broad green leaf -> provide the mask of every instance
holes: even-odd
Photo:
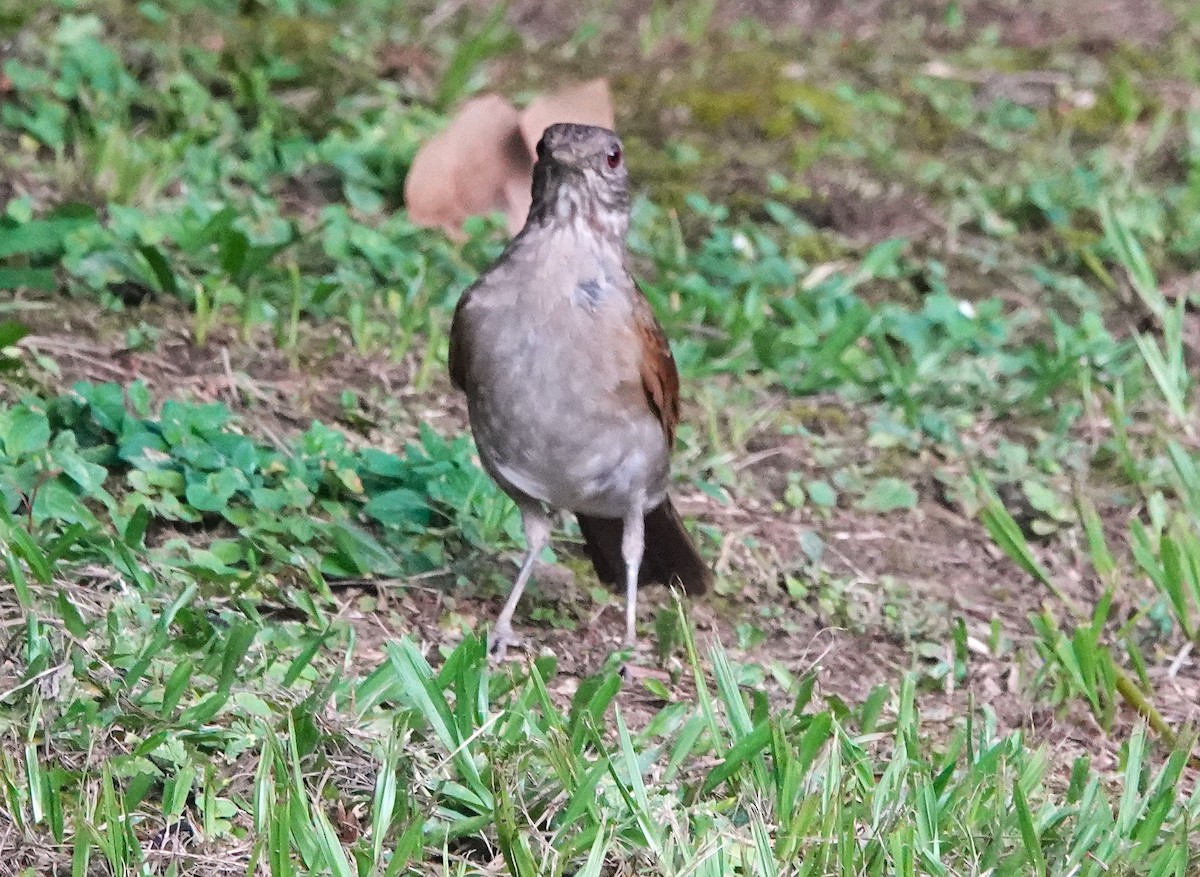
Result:
[[[397,526],[427,526],[430,516],[430,511],[427,499],[415,491],[404,488],[398,488],[379,494],[366,503],[362,510],[364,514],[382,523]]]
[[[45,413],[19,405],[5,412],[0,411],[0,442],[6,455],[11,459],[15,460],[46,449],[51,439],[50,425]]]

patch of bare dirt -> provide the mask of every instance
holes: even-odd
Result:
[[[886,185],[851,173],[842,180],[823,170],[809,172],[807,181],[815,196],[797,207],[799,213],[816,227],[832,229],[855,244],[868,246],[892,237],[905,237],[915,240],[926,239],[941,223],[933,208],[924,198],[897,185]]]
[[[6,206],[13,200],[19,198],[29,198],[36,212],[47,210],[63,201],[63,193],[50,181],[41,174],[22,166],[25,162],[25,157],[19,155],[14,138],[0,136],[0,180],[0,207]]]
[[[189,315],[172,305],[150,304],[118,314],[102,310],[93,303],[58,301],[50,308],[23,308],[17,316],[32,330],[20,346],[54,361],[58,371],[52,382],[62,391],[79,381],[127,384],[140,379],[158,404],[168,398],[225,403],[234,413],[244,416],[253,430],[276,444],[321,420],[395,448],[414,434],[419,423],[430,417],[449,417],[454,425],[465,425],[465,414],[452,398],[432,412],[427,400],[441,397],[440,388],[419,391],[412,386],[417,367],[413,357],[397,362],[383,356],[359,355],[345,331],[333,324],[303,325],[295,353],[281,352],[266,330],[256,330],[248,342],[227,324],[216,327],[202,345],[194,342]],[[129,348],[125,328],[139,320],[154,327],[158,335],[152,346]],[[356,410],[348,410],[342,396],[346,390],[355,393]],[[387,436],[379,434],[378,426],[385,425]]]

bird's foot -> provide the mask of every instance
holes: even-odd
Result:
[[[615,656],[619,662],[617,669],[617,673],[622,680],[627,682],[638,678],[640,674],[637,664],[638,658],[637,643],[626,641]]]
[[[671,681],[671,674],[661,669],[643,665],[631,660],[619,664],[618,673],[624,682],[638,682],[653,680],[664,685],[669,685]]]
[[[511,626],[493,627],[488,636],[488,650],[489,658],[492,663],[498,664],[504,661],[509,647],[520,648],[523,641],[512,631]]]

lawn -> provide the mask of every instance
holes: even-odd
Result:
[[[581,4],[360,0],[0,0],[0,875],[346,875],[1196,875],[1200,866],[1200,415],[1200,10],[1185,0],[794,2],[628,0]],[[682,375],[683,417],[675,449],[673,496],[719,580],[713,594],[690,602],[662,588],[643,591],[636,672],[619,675],[623,600],[595,580],[573,523],[562,522],[515,620],[527,648],[498,667],[488,663],[485,636],[515,574],[523,543],[517,511],[481,470],[446,365],[447,333],[456,299],[509,239],[503,215],[470,217],[461,235],[416,225],[404,210],[404,181],[416,153],[470,97],[493,92],[518,105],[594,76],[608,79],[635,193],[629,244],[633,268],[666,330]]]

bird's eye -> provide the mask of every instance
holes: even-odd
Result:
[[[539,161],[544,158],[545,148],[544,141],[539,140],[536,146],[536,156]]]
[[[608,167],[611,169],[616,169],[620,164],[622,155],[620,147],[612,147],[606,156]]]

